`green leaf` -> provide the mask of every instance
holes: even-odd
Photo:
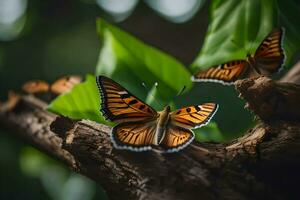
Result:
[[[190,74],[183,64],[182,64],[174,58],[162,52],[157,49],[147,45],[125,32],[113,26],[101,19],[97,19],[97,29],[102,42],[102,46],[96,71],[96,75],[105,75],[114,79],[134,94],[143,100],[145,100],[148,93],[142,85],[143,81],[148,87],[152,87],[157,81],[158,85],[159,101],[166,103],[169,103],[173,98],[182,88],[184,86],[191,89],[192,83],[190,80]],[[153,106],[158,109],[162,109],[155,104]]]
[[[286,30],[286,36],[284,40],[284,46],[287,57],[286,64],[291,66],[293,62],[293,58],[299,50],[300,45],[298,36],[300,25],[298,18],[299,8],[299,4],[296,4],[294,0],[288,2],[271,0],[215,0],[211,2],[210,13],[210,22],[203,46],[199,54],[190,67],[191,71],[195,72],[201,69],[206,69],[212,66],[236,59],[245,59],[247,53],[254,53],[259,44],[274,27],[283,26]],[[218,103],[220,108],[215,119],[222,133],[225,140],[234,138],[242,134],[245,130],[254,125],[253,116],[249,111],[244,109],[245,102],[239,99],[237,93],[232,86],[226,87],[220,84],[210,83],[197,83],[187,96],[184,96],[185,103],[195,103],[196,99],[206,100]]]
[[[141,42],[124,32],[108,24],[102,20],[98,20],[98,29],[103,43],[100,55],[96,73],[111,77],[137,96],[158,110],[160,110],[167,103],[172,106],[172,109],[176,109],[177,106],[173,103],[173,99],[182,89],[184,85],[189,89],[192,85],[189,72],[184,67],[184,66],[173,58]],[[99,92],[96,86],[95,78],[91,76],[87,76],[86,82],[76,85],[70,92],[60,96],[51,103],[48,108],[51,111],[75,119],[89,119],[98,122],[111,125],[113,124],[105,121],[99,111],[100,107],[100,103]],[[147,90],[142,86],[142,82],[146,84]],[[156,87],[156,81],[159,85]]]
[[[73,89],[69,92],[65,94],[59,96],[48,106],[48,110],[55,113],[75,119],[89,119],[97,122],[107,124],[111,124],[105,120],[100,113],[100,98],[98,89],[96,85],[95,77],[91,75],[87,75],[85,82],[75,85]]]
[[[254,53],[256,49],[261,42],[272,29],[277,26],[282,26],[286,27],[287,37],[285,41],[290,41],[285,47],[287,54],[286,64],[289,64],[290,59],[299,47],[299,39],[298,35],[300,26],[298,18],[299,6],[292,1],[284,2],[278,1],[278,10],[276,0],[229,0],[225,1],[221,0],[216,0],[211,3],[210,18],[210,24],[205,39],[204,44],[198,56],[191,66],[191,68],[194,72],[200,69],[205,69],[217,64],[220,64],[233,59],[245,59],[247,53]]]

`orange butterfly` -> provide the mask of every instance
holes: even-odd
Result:
[[[246,77],[250,77],[254,75],[260,74],[269,76],[273,73],[280,71],[284,63],[284,51],[282,47],[282,43],[284,32],[284,28],[277,28],[272,31],[262,42],[253,56],[248,54],[246,60],[236,60],[232,61],[216,66],[214,66],[206,70],[200,71],[195,74],[192,78],[193,81],[200,82],[219,82],[228,85],[233,84],[237,79],[241,79]]]
[[[158,146],[167,152],[176,152],[184,148],[194,140],[194,134],[191,129],[200,127],[208,124],[210,120],[218,109],[218,105],[213,103],[207,103],[200,105],[192,106],[184,108],[171,112],[170,106],[166,106],[163,111],[157,112],[151,107],[133,95],[119,84],[108,78],[103,76],[98,76],[96,79],[100,92],[101,98],[101,108],[100,110],[106,119],[119,123],[118,125],[114,126],[111,132],[111,137],[114,147],[120,149],[126,149],[134,151],[142,151],[149,150],[154,146]]]
[[[65,76],[57,80],[50,86],[47,82],[40,80],[34,80],[26,82],[23,86],[22,89],[26,92],[30,94],[44,93],[49,91],[53,93],[58,95],[67,92],[69,92],[74,86],[82,81],[82,78],[79,76],[72,75],[74,76]]]

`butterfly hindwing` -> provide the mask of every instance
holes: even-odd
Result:
[[[284,55],[284,51],[282,45],[284,30],[283,28],[277,28],[272,31],[262,42],[256,51],[254,55],[255,63],[257,68],[262,69],[263,74],[264,74],[268,75],[279,71],[282,66],[283,65],[285,56]]]
[[[194,134],[191,130],[170,124],[167,128],[166,131],[166,133],[160,145],[166,152],[176,152],[184,148],[192,142],[194,138]]]
[[[188,107],[179,109],[180,110],[175,111],[170,114],[171,119],[171,123],[178,126],[188,129],[191,129],[200,127],[206,125],[214,115],[218,109],[218,105],[214,103],[205,103],[205,104],[193,106]]]
[[[113,127],[111,135],[112,141],[115,147],[119,149],[127,149],[135,151],[141,151],[150,150],[152,145],[155,145],[156,133],[157,122],[154,120],[150,121],[132,122],[128,122],[122,123]]]
[[[231,61],[220,65],[212,67],[206,70],[200,71],[198,72],[192,77],[193,81],[202,82],[218,82],[229,85],[229,84],[233,84],[236,80],[244,76],[244,74],[247,70],[248,66],[248,63],[244,60],[234,60],[236,61]]]
[[[97,84],[99,88],[101,96],[101,111],[104,117],[112,121],[118,122],[141,121],[152,119],[157,117],[157,112],[152,108],[148,105],[140,100],[120,85],[112,80],[103,76],[97,76]]]

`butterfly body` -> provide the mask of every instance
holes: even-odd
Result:
[[[157,123],[156,134],[155,134],[156,136],[154,141],[155,145],[159,145],[164,137],[170,117],[170,106],[166,106],[163,111],[159,112],[158,122]]]
[[[194,134],[191,129],[206,125],[210,120],[218,109],[218,105],[213,103],[209,103],[182,108],[172,112],[170,106],[166,106],[162,111],[158,112],[148,105],[133,95],[119,84],[108,78],[103,76],[96,77],[96,79],[101,95],[101,114],[107,119],[119,123],[111,129],[111,139],[114,146],[119,149],[125,149],[135,151],[143,151],[152,149],[154,147],[160,148],[167,152],[176,152],[184,148],[194,140]]]
[[[264,75],[268,76],[276,72],[280,71],[284,62],[284,51],[282,47],[282,43],[284,31],[283,27],[273,30],[262,42],[259,46],[256,51],[253,55],[248,54],[244,60],[235,60],[224,63],[220,65],[211,67],[205,70],[198,71],[192,78],[193,81],[200,82],[218,82],[227,85],[233,84],[236,80],[259,75]]]

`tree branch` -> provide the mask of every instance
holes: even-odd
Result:
[[[248,102],[250,107],[264,122],[259,123],[256,127],[250,130],[242,137],[227,144],[207,143],[199,143],[195,142],[179,153],[164,154],[154,151],[139,153],[114,149],[109,138],[110,127],[86,120],[77,121],[55,115],[45,110],[46,104],[31,96],[22,96],[14,108],[0,111],[0,124],[15,134],[24,138],[34,146],[53,157],[57,158],[75,171],[89,177],[102,185],[111,199],[247,199],[261,198],[283,199],[287,197],[296,198],[298,190],[295,183],[300,181],[299,169],[300,165],[300,128],[298,108],[300,96],[299,87],[291,84],[276,82],[264,77],[250,79],[239,82],[237,88]]]

